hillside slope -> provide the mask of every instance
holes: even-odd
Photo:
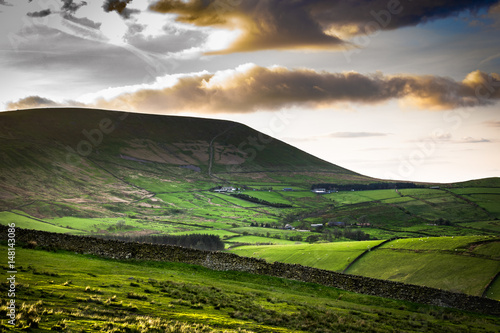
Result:
[[[174,182],[197,183],[195,187],[207,189],[227,178],[233,181],[243,181],[257,176],[265,181],[270,181],[287,173],[306,173],[314,179],[317,172],[330,179],[363,180],[369,179],[319,159],[282,142],[264,135],[244,125],[227,121],[182,117],[124,113],[100,110],[55,108],[50,109],[23,110],[0,113],[0,152],[1,208],[12,207],[35,199],[84,201],[88,199],[104,202],[131,202],[145,197],[155,189],[152,183],[166,184],[159,189],[167,192]]]

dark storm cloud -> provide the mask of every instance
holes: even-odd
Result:
[[[0,0],[0,5],[9,6],[14,6],[12,4],[8,3],[4,0]]]
[[[133,0],[105,0],[103,5],[102,7],[106,13],[107,12],[115,11],[119,14],[124,18],[127,19],[131,17],[129,16],[133,14],[139,12],[139,10],[126,8],[128,7],[126,6]]]
[[[73,14],[79,9],[84,6],[87,5],[87,1],[81,1],[80,3],[76,3],[72,0],[62,0],[63,4],[61,8],[61,12],[66,16]],[[41,11],[35,12],[31,12],[27,13],[27,16],[32,17],[44,17],[54,13],[50,9],[46,9]],[[59,12],[54,12],[57,13]]]
[[[45,9],[47,10],[44,10],[36,12],[31,12],[27,13],[27,16],[32,17],[44,17],[49,15],[52,14],[51,10],[49,9]]]
[[[408,26],[412,26],[432,20],[454,16],[463,11],[468,10],[472,12],[476,12],[482,8],[488,8],[498,3],[498,0],[455,0],[451,1],[439,0],[422,0],[418,1],[406,0],[373,0],[349,1],[340,1],[321,0],[314,1],[313,16],[322,24],[345,25],[354,24],[362,28],[369,22],[374,20],[379,23],[382,29],[387,30]]]
[[[464,0],[448,1],[424,0],[420,1],[402,0],[364,0],[354,1],[332,0],[298,0],[294,1],[282,0],[271,1],[253,0],[160,0],[150,6],[152,10],[163,13],[175,13],[179,15],[178,20],[187,23],[203,26],[223,27],[242,31],[241,35],[229,48],[218,53],[242,52],[269,49],[332,49],[352,46],[345,38],[360,34],[371,34],[378,30],[389,30],[407,26],[412,26],[432,20],[453,16],[465,10],[476,11],[482,8],[489,8],[499,0]]]

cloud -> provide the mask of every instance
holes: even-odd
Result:
[[[70,14],[66,14],[62,16],[64,17],[63,18],[76,24],[77,25],[89,28],[91,29],[98,30],[102,24],[102,23],[95,22],[89,19],[84,17],[80,18],[78,18]],[[94,35],[97,33],[93,31]]]
[[[370,132],[336,132],[332,133],[321,135],[305,137],[287,137],[283,138],[285,141],[302,142],[316,141],[321,140],[333,138],[356,138],[377,137],[381,137],[389,135],[388,133]]]
[[[474,2],[466,0],[446,1],[424,0],[420,1],[376,0],[345,1],[319,0],[274,1],[242,0],[159,0],[150,7],[153,11],[178,14],[178,20],[185,23],[241,31],[240,35],[227,49],[213,53],[245,52],[270,49],[343,49],[354,46],[346,39],[355,35],[371,34],[379,30],[390,30],[408,26],[412,26],[432,20],[454,16],[465,10],[476,11],[482,8],[489,8],[499,0],[479,0]]]
[[[437,110],[490,104],[500,98],[500,88],[490,93],[488,86],[488,80],[499,75],[494,74],[490,75],[480,72],[474,72],[468,75],[464,81],[458,82],[448,78],[432,76],[398,75],[385,76],[379,73],[372,75],[363,75],[355,72],[339,73],[319,72],[307,69],[290,70],[283,67],[273,67],[269,68],[252,65],[245,65],[232,70],[221,71],[214,73],[198,73],[176,77],[176,84],[163,88],[157,85],[148,87],[141,86],[138,90],[119,95],[107,101],[103,99],[96,104],[103,107],[114,108],[127,107],[134,110],[167,111],[190,111],[202,113],[231,112],[242,113],[260,110],[275,110],[288,107],[299,106],[311,108],[319,108],[328,107],[340,102],[349,102],[367,104],[381,103],[394,99],[398,99],[409,105],[422,109],[430,109]],[[491,81],[491,86],[500,82]],[[476,95],[478,91],[483,95]]]
[[[78,3],[73,2],[73,0],[61,0],[63,1],[63,5],[61,8],[61,10],[66,12],[73,13],[74,13],[80,8],[87,5],[87,2],[83,1],[77,4]]]
[[[0,0],[0,5],[9,6],[13,6],[13,5],[9,3],[4,0]]]
[[[487,126],[492,127],[500,127],[500,121],[488,121],[484,122]]]
[[[76,12],[76,11],[82,7],[87,5],[87,2],[83,1],[79,2],[81,3],[76,3],[72,0],[62,0],[63,4],[61,7],[61,11],[60,12],[56,11],[56,12],[51,11],[51,9],[47,9],[36,12],[31,12],[27,13],[27,16],[32,17],[45,17],[52,14],[56,13],[60,13],[64,16],[70,16]]]
[[[332,138],[354,138],[373,137],[378,137],[385,136],[389,135],[387,133],[367,132],[337,132],[326,135],[326,136]]]
[[[44,17],[49,15],[52,14],[51,10],[49,9],[45,9],[47,10],[44,10],[36,12],[31,12],[27,13],[27,16],[32,17]]]
[[[38,96],[29,96],[20,100],[16,102],[11,102],[7,104],[7,108],[10,109],[23,109],[41,107],[46,107],[59,106],[59,104],[49,99]]]
[[[478,138],[469,137],[465,137],[461,139],[462,140],[456,143],[490,143],[491,141],[491,140],[483,138],[477,139]]]
[[[103,5],[102,6],[102,7],[106,13],[107,12],[115,11],[124,18],[126,19],[130,18],[132,14],[140,12],[139,10],[135,9],[131,9],[127,8],[127,5],[133,0],[105,0]]]
[[[156,83],[150,85],[128,86],[119,93],[120,89],[114,89],[113,96],[105,95],[93,104],[98,107],[154,112],[182,112],[213,113],[222,112],[245,113],[263,110],[275,110],[297,106],[313,109],[329,107],[342,102],[365,104],[381,103],[396,99],[407,105],[427,110],[450,109],[492,104],[500,98],[500,79],[497,74],[488,75],[478,71],[471,73],[461,82],[439,76],[395,75],[384,75],[380,73],[365,75],[354,72],[341,73],[319,72],[308,69],[291,69],[275,66],[269,68],[248,64],[231,70],[219,71],[215,73],[204,72],[188,74],[180,74],[158,78]]]
[[[84,106],[84,104],[74,101],[66,101],[63,103],[59,103],[52,100],[34,95],[36,96],[29,96],[20,100],[16,102],[11,102],[7,103],[7,109],[11,110],[18,109],[23,109],[36,108],[45,107],[68,106]]]

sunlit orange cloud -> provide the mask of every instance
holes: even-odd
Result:
[[[394,99],[417,108],[427,110],[437,110],[486,105],[493,103],[500,98],[500,76],[496,74],[488,74],[478,71],[468,74],[461,83],[448,78],[435,76],[399,75],[385,75],[378,73],[371,75],[365,75],[354,72],[339,73],[321,72],[308,69],[288,69],[284,67],[262,67],[247,63],[235,69],[209,73],[205,72],[181,75],[176,75],[176,81],[164,86],[138,87],[136,91],[118,94],[108,99],[102,98],[87,106],[114,109],[148,112],[170,112],[219,113],[223,112],[238,113],[245,113],[263,110],[276,110],[296,106],[317,109],[342,103],[374,104],[387,102]],[[8,105],[9,109],[21,108],[28,105],[32,107],[38,103],[45,105],[54,105],[52,101],[38,97],[30,97]]]
[[[151,10],[162,13],[178,14],[178,21],[199,26],[221,28],[240,31],[240,35],[228,48],[218,51],[214,51],[208,54],[223,54],[237,52],[246,52],[272,49],[276,50],[287,49],[328,49],[335,50],[355,47],[348,39],[354,35],[371,34],[381,30],[390,30],[424,23],[429,20],[454,16],[465,10],[476,11],[482,8],[490,9],[499,0],[485,0],[469,1],[465,0],[445,1],[426,0],[412,1],[377,0],[345,1],[323,0],[266,1],[256,0],[158,0],[150,6]]]

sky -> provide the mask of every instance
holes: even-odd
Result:
[[[0,0],[0,74],[0,110],[11,110],[39,107],[77,106],[169,115],[184,115],[238,121],[332,163],[374,178],[434,182],[453,182],[500,176],[500,0],[419,0],[362,0],[356,1],[320,0]]]

